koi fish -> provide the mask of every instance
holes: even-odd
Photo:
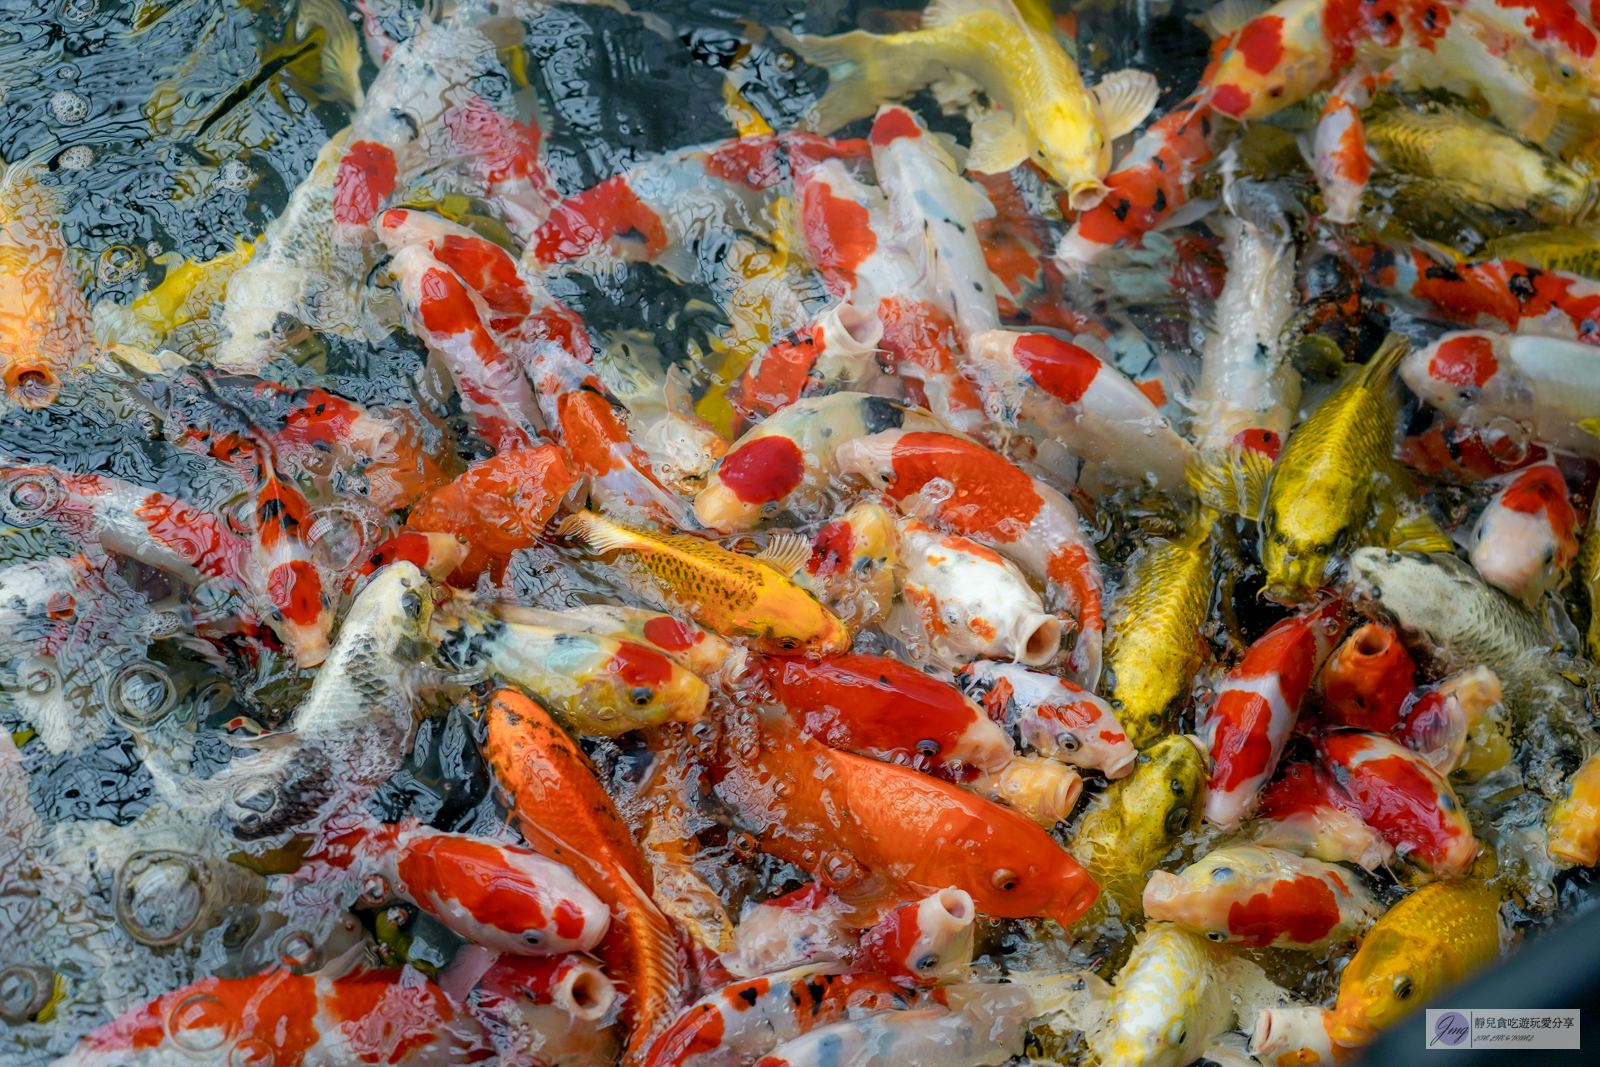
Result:
[[[1266,847],[1274,847],[1328,862],[1352,862],[1370,872],[1387,863],[1395,849],[1362,820],[1359,808],[1327,771],[1314,764],[1294,764],[1262,791],[1258,812],[1263,830],[1254,843]]]
[[[1382,733],[1390,732],[1402,722],[1404,708],[1414,688],[1415,664],[1392,628],[1369,623],[1354,631],[1322,669],[1321,680],[1324,723],[1331,726],[1346,726]]]
[[[576,633],[504,620],[458,603],[432,626],[441,659],[459,672],[483,666],[496,675],[533,693],[578,733],[595,736],[612,736],[645,726],[671,721],[696,722],[704,713],[709,690],[704,682],[650,646],[589,633]]]
[[[840,446],[856,438],[898,428],[933,431],[946,428],[934,417],[890,399],[862,393],[844,392],[796,401],[738,438],[694,501],[694,518],[709,528],[726,533],[749,531],[766,519],[787,511],[806,519],[822,517],[834,496],[833,480],[839,476],[837,456]]]
[[[247,978],[208,977],[163,995],[87,1035],[59,1062],[70,1067],[174,1067],[195,1062],[196,1054],[216,1064],[269,1058],[278,1067],[300,1067],[305,1064],[353,1065],[376,1062],[412,1067],[493,1061],[495,1053],[476,1020],[458,1010],[437,985],[409,968],[362,970],[336,978],[297,975],[283,968]]]
[[[830,38],[797,37],[778,27],[773,31],[779,42],[813,64],[828,68],[832,85],[807,119],[812,129],[823,134],[874,112],[880,103],[905,97],[952,70],[976,80],[1000,109],[975,121],[969,168],[999,174],[1030,158],[1066,190],[1075,211],[1091,207],[1103,199],[1112,141],[1136,127],[1150,111],[1157,95],[1153,77],[1130,70],[1106,76],[1092,92],[1084,87],[1077,68],[1049,33],[1031,27],[1006,0],[941,0],[924,10],[920,30],[878,36],[860,30]]]
[[[1370,1043],[1379,1032],[1501,955],[1500,895],[1474,878],[1427,884],[1391,907],[1371,930],[1341,974],[1338,999],[1327,1026],[1327,1033],[1335,1043],[1350,1046]]]
[[[526,624],[575,633],[588,633],[649,645],[694,674],[706,678],[733,681],[744,672],[746,651],[698,625],[669,614],[608,604],[588,605],[557,612],[508,604],[488,605],[491,612],[508,622]]]
[[[593,552],[627,568],[656,599],[723,635],[749,638],[760,652],[778,655],[800,653],[816,657],[838,654],[848,649],[849,638],[840,620],[790,579],[810,550],[802,538],[776,535],[763,555],[749,558],[697,537],[681,535],[656,535],[617,524],[585,510],[568,518],[561,527],[561,535],[577,537]]]
[[[1317,741],[1318,757],[1354,803],[1357,814],[1404,857],[1445,878],[1465,873],[1481,847],[1451,786],[1418,755],[1386,736],[1358,731],[1335,731],[1323,734]]]
[[[1547,811],[1545,818],[1548,854],[1558,861],[1582,867],[1592,867],[1600,857],[1600,756],[1590,756],[1575,770],[1566,784],[1564,793]]]
[[[0,180],[0,276],[5,278],[0,299],[0,380],[12,402],[28,409],[51,405],[59,393],[64,375],[90,344],[90,315],[58,226],[54,204],[35,181],[26,160],[7,165]]]
[[[902,901],[949,887],[967,891],[983,913],[1005,917],[1043,916],[1068,925],[1092,903],[1098,890],[1085,872],[1047,833],[1029,819],[955,786],[906,768],[765,733],[748,757],[736,745],[733,757],[712,771],[713,786],[742,824],[757,830],[759,849],[808,869],[822,868],[840,897],[863,908],[887,894]],[[942,842],[937,850],[909,849],[911,841]]]
[[[393,209],[382,212],[375,227],[391,250],[413,245],[423,246],[440,265],[454,274],[464,286],[481,299],[489,314],[484,325],[499,338],[516,337],[534,307],[534,297],[520,275],[516,261],[502,248],[468,228],[431,213],[407,209]]]
[[[1378,79],[1362,65],[1357,64],[1336,83],[1323,108],[1314,133],[1312,166],[1326,205],[1324,216],[1330,222],[1345,225],[1353,224],[1359,215],[1362,197],[1373,165],[1368,150],[1368,134],[1360,113],[1370,105]]]
[[[922,770],[938,770],[959,780],[970,770],[998,770],[1014,757],[1008,736],[978,706],[954,687],[912,666],[887,657],[848,654],[817,661],[795,658],[766,657],[759,663],[764,679],[793,718],[795,732],[829,746],[900,763]]]
[[[1217,125],[1209,106],[1195,95],[1178,104],[1139,135],[1128,153],[1105,178],[1107,193],[1100,203],[1081,212],[1056,247],[1055,260],[1063,271],[1075,275],[1116,245],[1134,244],[1168,220],[1176,210],[1189,202],[1189,185],[1196,173],[1215,156],[1210,140]]]
[[[321,574],[312,559],[308,544],[311,522],[309,504],[296,486],[278,475],[268,450],[258,447],[255,476],[256,488],[253,506],[252,550],[256,567],[264,574],[263,591],[271,608],[264,616],[301,668],[317,666],[326,658],[333,619]]]
[[[957,683],[986,709],[993,720],[1015,734],[1023,748],[1084,769],[1096,769],[1112,780],[1124,777],[1133,771],[1137,754],[1107,702],[1062,678],[1028,669],[1021,665],[979,660],[965,665],[957,675]]]
[[[1001,657],[1036,667],[1054,660],[1060,649],[1062,627],[1060,619],[1044,611],[1043,603],[1014,564],[979,543],[963,537],[944,534],[920,522],[903,520],[899,525],[899,556],[902,569],[902,592],[931,655],[952,667],[981,656]]]
[[[1468,558],[1487,582],[1532,605],[1546,592],[1561,585],[1578,553],[1576,514],[1570,504],[1565,480],[1555,464],[1538,464],[1509,477],[1481,514]]]
[[[1087,685],[1098,679],[1104,624],[1101,613],[1102,580],[1098,556],[1079,525],[1076,509],[1059,493],[987,448],[951,435],[899,429],[857,438],[839,446],[837,461],[841,474],[862,476],[891,499],[904,514],[937,522],[959,535],[992,546],[1036,580],[1049,583],[1077,618],[1079,633],[1069,661],[1076,676]]]
[[[632,521],[648,520],[680,529],[688,524],[688,502],[662,485],[651,468],[648,456],[631,438],[626,427],[627,412],[585,365],[553,343],[538,344],[527,362],[528,373],[535,384],[546,423],[557,431],[577,473],[587,478],[589,493],[598,507]]]
[[[545,445],[535,448],[510,450],[475,463],[455,481],[432,492],[415,504],[405,524],[408,532],[449,534],[468,546],[467,556],[452,574],[456,585],[470,587],[491,565],[501,569],[513,551],[534,546],[561,501],[581,482],[564,450],[557,446]]]
[[[1349,941],[1380,911],[1371,893],[1343,868],[1269,848],[1237,846],[1211,852],[1176,875],[1160,870],[1152,871],[1143,896],[1144,913],[1152,920],[1170,921],[1215,943],[1236,943],[1259,947],[1319,948],[1333,941]]]
[[[1345,627],[1345,605],[1333,599],[1306,614],[1281,621],[1256,640],[1221,685],[1215,703],[1200,716],[1199,730],[1212,760],[1204,815],[1211,824],[1227,829],[1236,828],[1253,807],[1259,791],[1275,771],[1296,720],[1299,708]]]
[[[876,366],[876,354],[883,335],[883,325],[876,314],[863,311],[847,302],[832,304],[807,325],[783,336],[757,354],[728,393],[728,401],[746,422],[761,422],[797,401],[814,386],[836,381],[853,383],[867,376]],[[804,231],[811,237],[811,226]]]
[[[1403,438],[1396,457],[1421,474],[1442,476],[1456,483],[1474,482],[1509,472],[1544,459],[1548,454],[1543,447],[1531,442],[1525,429],[1508,418],[1494,416],[1482,427],[1446,420],[1442,416],[1436,418],[1419,433]]]
[[[683,980],[672,926],[649,897],[652,882],[637,847],[592,763],[541,707],[514,690],[502,690],[494,695],[486,712],[487,734],[484,752],[494,774],[509,793],[525,840],[535,852],[571,868],[611,910],[611,924],[597,951],[607,971],[624,989],[623,1019],[629,1033],[624,1063],[640,1063],[657,1033],[669,1023],[679,1004]]]
[[[905,985],[916,987],[942,985],[962,979],[970,972],[974,945],[974,928],[977,912],[971,895],[956,889],[944,889],[919,901],[904,904],[894,909],[862,936],[861,945],[862,958],[877,971]]]
[[[1048,830],[1067,820],[1082,792],[1082,778],[1072,766],[1046,757],[1026,755],[1014,757],[998,770],[980,772],[968,784],[978,794],[1003,803]]]
[[[411,563],[433,580],[440,581],[458,569],[468,556],[469,549],[457,536],[445,533],[421,533],[413,531],[404,531],[380,544],[350,572],[345,581],[344,591],[348,596],[366,578],[381,568],[398,561]]]
[[[862,502],[820,529],[812,540],[812,554],[795,575],[795,580],[838,616],[851,634],[882,621],[887,615],[896,591],[896,571],[899,559],[894,519],[879,503]]]
[[[1090,1037],[1091,1047],[1103,1067],[1170,1067],[1195,1061],[1209,1044],[1233,1022],[1234,1011],[1229,988],[1229,957],[1226,950],[1171,923],[1150,924],[1139,934],[1132,953],[1117,974],[1105,1026]]]
[[[1186,468],[1194,449],[1174,432],[1141,388],[1090,351],[1047,334],[1026,334],[994,329],[977,335],[967,348],[980,374],[991,378],[991,394],[1003,398],[1008,422],[1024,419],[1037,423],[1050,437],[1061,442],[1074,455],[1096,466],[1098,472],[1090,484],[1130,484],[1171,490],[1186,486]]]
[[[720,958],[729,972],[744,977],[767,975],[804,965],[819,967],[835,963],[843,965],[856,961],[860,946],[860,919],[854,917],[854,910],[819,882],[809,882],[800,888],[743,909],[733,935],[733,949]]]
[[[504,1062],[530,1061],[557,1067],[582,1067],[586,1064],[615,1061],[620,1052],[608,1021],[619,998],[616,987],[598,966],[583,956],[534,957],[508,954],[495,959],[467,1000],[467,1008],[479,1020]]]

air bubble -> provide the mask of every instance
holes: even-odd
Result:
[[[145,260],[142,252],[132,246],[119,244],[110,246],[100,254],[97,271],[98,277],[103,285],[115,285],[127,279],[143,268]]]
[[[174,1043],[186,1051],[199,1053],[211,1051],[220,1047],[230,1036],[233,1026],[227,1010],[217,998],[209,995],[197,994],[182,1001],[168,1017],[168,1031]]]
[[[75,171],[88,169],[93,163],[95,158],[93,150],[87,146],[77,145],[66,149],[57,157],[57,164],[62,169]]]
[[[221,164],[213,182],[220,188],[232,191],[240,191],[248,188],[256,182],[256,175],[246,164],[237,159],[228,159]]]
[[[84,121],[89,116],[90,104],[88,98],[72,90],[59,90],[50,97],[48,109],[53,117],[59,122],[66,125],[75,125]]]
[[[93,19],[99,10],[98,0],[65,0],[61,8],[61,17],[64,22],[75,25],[86,23]]]

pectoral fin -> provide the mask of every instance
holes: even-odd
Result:
[[[754,557],[772,567],[787,577],[792,576],[809,557],[811,552],[810,544],[803,536],[790,533],[781,533],[773,535],[764,549]]]
[[[1004,173],[1024,162],[1028,156],[1028,143],[1009,111],[996,109],[978,116],[972,123],[972,145],[966,161],[968,170],[991,174]]]
[[[1128,69],[1109,74],[1092,89],[1099,104],[1108,139],[1114,139],[1132,131],[1149,115],[1160,95],[1156,77],[1148,72]]]

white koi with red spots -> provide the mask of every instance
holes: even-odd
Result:
[[[1187,485],[1185,471],[1194,449],[1173,430],[1146,394],[1122,373],[1089,350],[1051,335],[992,330],[976,335],[969,352],[981,375],[992,384],[988,396],[1004,401],[1003,421],[1014,424],[1018,418],[1035,422],[1049,435],[1095,468],[1096,474],[1079,479],[1099,485],[1132,484],[1171,490]]]
[[[1357,64],[1335,86],[1323,108],[1313,139],[1313,168],[1326,205],[1325,218],[1333,223],[1346,224],[1354,223],[1360,210],[1362,196],[1372,169],[1360,112],[1370,104],[1378,79],[1363,66]]]
[[[892,910],[862,936],[861,947],[864,959],[879,971],[907,985],[926,986],[946,984],[963,978],[970,972],[975,941],[976,906],[969,893],[954,888],[942,890],[918,901],[902,905]]]
[[[898,546],[902,578],[902,594],[921,632],[921,643],[934,659],[950,668],[983,655],[1038,666],[1052,661],[1060,650],[1062,627],[1060,619],[1044,611],[1043,602],[1016,565],[974,540],[945,533],[917,521],[903,521],[898,528]]]
[[[1578,553],[1577,518],[1569,499],[1567,485],[1559,469],[1552,463],[1534,465],[1502,479],[1504,485],[1488,503],[1478,521],[1469,559],[1487,582],[1526,602],[1533,603],[1546,592],[1561,585]]]
[[[1204,815],[1211,824],[1231,830],[1253,811],[1258,792],[1275,771],[1295,723],[1301,704],[1346,627],[1344,603],[1333,599],[1306,614],[1277,623],[1253,643],[1219,689],[1215,702],[1200,715],[1199,732],[1212,759]]]
[[[1600,439],[1582,425],[1600,412],[1600,349],[1586,343],[1550,337],[1476,330],[1447,334],[1432,345],[1412,352],[1402,362],[1398,371],[1408,387],[1430,405],[1457,419],[1470,419],[1482,423],[1499,416],[1530,425],[1537,440],[1592,456],[1600,456]]]
[[[269,607],[262,614],[301,668],[316,667],[326,658],[333,617],[321,575],[311,557],[308,543],[311,525],[310,507],[303,494],[290,480],[280,477],[266,448],[258,447],[257,486],[252,510],[253,522],[252,546],[255,564],[262,576],[259,588]]]
[[[1137,753],[1111,708],[1102,698],[1061,678],[1015,665],[980,659],[962,668],[956,679],[969,695],[983,704],[991,718],[1014,733],[1024,749],[1082,768],[1098,770],[1109,779],[1121,778],[1133,772]]]

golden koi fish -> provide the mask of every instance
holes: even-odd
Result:
[[[1030,23],[1009,0],[932,0],[924,11],[920,30],[879,35],[859,30],[832,37],[797,37],[777,27],[773,36],[809,62],[829,69],[832,85],[808,119],[815,132],[828,133],[849,122],[872,115],[880,104],[899,100],[936,81],[960,74],[978,83],[1000,110],[975,115],[968,169],[1000,174],[1031,158],[1068,192],[1073,209],[1091,208],[1105,196],[1112,140],[1133,129],[1148,115],[1159,94],[1154,76],[1130,69],[1109,75],[1091,90],[1085,87],[1077,67],[1049,32]]]
[[[32,178],[25,162],[8,165],[0,182],[0,379],[13,402],[33,409],[49,405],[58,394],[63,373],[87,351],[89,314],[54,216],[54,203]]]

